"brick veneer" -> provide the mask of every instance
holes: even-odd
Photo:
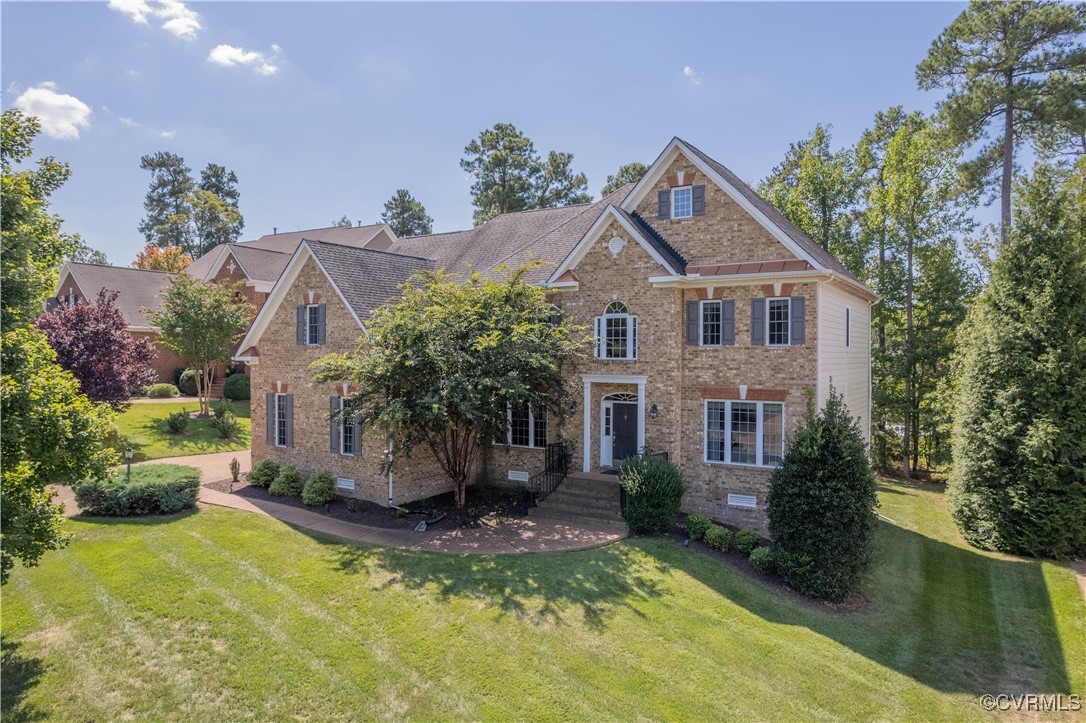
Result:
[[[157,332],[145,331],[130,332],[133,341],[147,340],[151,341],[156,354],[151,364],[156,374],[157,382],[168,383],[174,383],[174,370],[188,365],[171,349],[162,344],[157,342],[158,336]]]

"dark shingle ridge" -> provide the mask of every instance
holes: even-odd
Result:
[[[413,259],[425,261],[433,261],[424,257],[392,252],[386,250],[372,249],[344,244],[338,244],[334,242],[323,241],[318,239],[304,239],[300,240],[309,244],[318,244],[357,251],[365,252],[371,254],[378,254],[396,258]]]
[[[679,274],[683,274],[688,263],[686,259],[649,223],[635,210],[627,213],[635,225],[662,254],[671,261],[674,268]]]
[[[168,274],[175,274],[179,272],[164,271],[151,269],[141,269],[136,267],[126,266],[119,266],[108,264],[100,264],[85,262],[68,261],[66,265],[70,268],[78,266],[128,271],[143,273]]]

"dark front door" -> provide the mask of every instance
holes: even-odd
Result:
[[[637,451],[637,404],[614,402],[612,406],[613,423],[612,454],[613,463],[617,466],[619,462],[627,457],[635,455]]]

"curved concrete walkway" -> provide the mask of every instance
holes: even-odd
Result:
[[[413,550],[426,550],[458,554],[516,554],[584,550],[602,546],[626,537],[626,531],[610,528],[588,528],[535,518],[518,518],[497,526],[457,529],[442,528],[440,523],[424,533],[411,530],[378,528],[328,517],[317,512],[271,501],[246,499],[237,495],[216,491],[206,486],[207,482],[229,479],[229,461],[236,456],[243,472],[250,468],[251,455],[247,450],[153,460],[132,465],[171,463],[190,466],[200,470],[202,482],[198,499],[200,504],[229,508],[268,516],[298,527],[356,542]],[[68,517],[79,513],[69,487],[57,489],[56,501],[65,503]]]

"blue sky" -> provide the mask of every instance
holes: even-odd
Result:
[[[138,168],[141,155],[164,149],[181,154],[196,173],[209,162],[221,163],[239,174],[246,240],[270,232],[327,226],[344,214],[367,223],[378,220],[384,201],[403,186],[425,204],[439,231],[471,227],[470,183],[459,166],[465,144],[494,122],[514,122],[540,149],[570,151],[596,197],[608,174],[630,160],[650,163],[675,134],[693,143],[749,181],[761,178],[780,160],[789,143],[802,137],[818,122],[833,124],[836,143],[853,143],[877,111],[896,104],[930,111],[940,96],[916,90],[914,70],[933,40],[964,6],[950,3],[577,4],[149,3],[117,0],[113,3],[2,3],[2,66],[5,109],[21,99],[50,116],[51,137],[41,137],[36,151],[71,163],[73,176],[53,204],[66,226],[118,264],[129,264],[143,243],[136,229],[150,175]]]

